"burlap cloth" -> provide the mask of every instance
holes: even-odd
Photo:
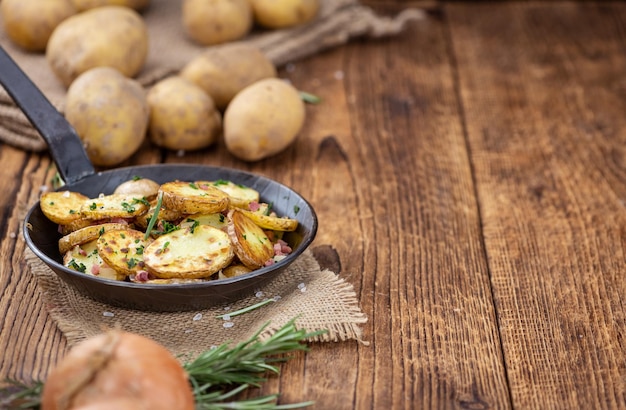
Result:
[[[354,340],[367,344],[363,339],[361,325],[368,320],[360,308],[353,286],[328,269],[321,268],[311,250],[307,250],[283,273],[261,288],[235,303],[216,306],[206,310],[166,313],[138,311],[114,307],[95,301],[77,292],[62,280],[27,248],[24,256],[30,271],[36,279],[37,285],[50,316],[65,336],[70,347],[87,338],[112,328],[118,328],[150,337],[163,345],[176,355],[183,357],[193,357],[201,352],[223,343],[233,343],[246,340],[265,325],[269,323],[260,337],[265,338],[294,318],[297,327],[310,331],[327,330],[325,334],[311,338],[311,342],[324,342]],[[267,298],[275,298],[276,301],[227,320],[217,317],[258,303]]]
[[[407,9],[393,17],[379,16],[369,8],[362,5],[356,0],[321,0],[321,8],[317,18],[309,24],[300,27],[271,31],[255,31],[244,40],[258,47],[279,67],[327,49],[346,43],[352,38],[363,37],[375,38],[394,35],[402,31],[407,23],[424,17],[423,10]],[[180,21],[181,1],[163,0],[152,0],[151,5],[143,14],[148,27],[150,44],[148,60],[144,69],[137,79],[146,86],[177,71],[192,58],[202,52],[204,48],[193,43],[185,37]],[[31,151],[42,151],[46,149],[45,143],[4,90],[0,86],[0,141]],[[63,111],[65,90],[52,73],[43,54],[24,53],[7,39],[4,31],[0,29],[0,43],[39,87],[58,110]]]

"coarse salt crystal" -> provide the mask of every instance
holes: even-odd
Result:
[[[306,284],[304,283],[300,283],[299,285],[298,283],[298,288],[301,289],[306,288]]]
[[[300,288],[300,291],[303,293],[307,291],[307,289],[305,285],[304,287]]]
[[[203,316],[202,313],[198,313],[193,317],[193,321],[197,321],[201,320]]]
[[[276,302],[280,300],[281,298],[281,296],[279,295],[277,295],[273,297],[273,300]]]
[[[227,306],[223,308],[225,309],[223,310],[227,311],[231,310],[231,307],[229,306]]]
[[[184,333],[187,334],[191,333],[193,330],[191,329],[185,329]]]
[[[70,196],[70,191],[64,191],[62,195],[65,198],[69,198]]]
[[[234,323],[232,322],[224,322],[223,327],[226,328],[230,328],[234,326]]]
[[[261,291],[259,291],[255,293],[255,296],[258,298],[262,298],[264,295],[265,294]]]
[[[10,238],[15,239],[17,236],[18,235],[14,232],[11,232],[9,235]]]
[[[103,316],[106,317],[113,317],[115,316],[114,313],[106,311],[104,313],[103,311]]]
[[[338,80],[340,80],[344,78],[344,72],[340,70],[334,72],[334,78]]]
[[[223,320],[226,321],[230,321],[231,317],[229,314],[226,314],[222,316]]]
[[[185,150],[178,150],[176,154],[178,158],[179,157],[184,157],[185,155]]]

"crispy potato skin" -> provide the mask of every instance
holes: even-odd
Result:
[[[226,45],[212,47],[191,60],[181,70],[180,75],[201,87],[206,93],[210,95],[218,109],[224,110],[230,102],[241,90],[257,81],[267,78],[275,78],[277,74],[275,66],[260,50],[250,45],[242,43],[233,43]]]
[[[106,66],[115,68],[126,77],[133,77],[142,69],[148,55],[148,34],[146,25],[140,15],[135,11],[127,7],[115,6],[104,6],[85,11],[69,17],[59,24],[50,37],[46,51],[46,58],[52,70],[62,83],[67,87],[81,74],[90,69],[96,67]]]
[[[54,29],[63,21],[67,18],[77,13],[77,9],[75,8],[70,0],[2,0],[0,3],[0,9],[4,30],[11,41],[25,50],[33,52],[43,52]]]
[[[107,67],[98,67],[84,73],[74,81],[68,90],[66,99],[65,116],[76,130],[84,145],[90,159],[94,165],[108,167],[116,165],[126,160],[137,151],[145,139],[149,117],[149,109],[144,89],[135,81],[125,77],[115,69]]]
[[[147,99],[150,109],[148,133],[150,141],[159,146],[173,150],[196,150],[207,147],[215,143],[221,132],[222,118],[221,113],[216,110],[213,100],[203,89],[182,77],[174,76],[161,81],[151,88],[147,95]]]
[[[257,161],[276,154],[286,148],[294,141],[304,125],[305,117],[305,106],[297,90],[291,85],[279,79],[266,79],[257,82],[245,88],[231,101],[224,114],[224,141],[229,152],[239,159],[246,161]]]
[[[270,29],[277,29],[295,26],[311,21],[318,13],[320,6],[319,0],[250,0],[253,10],[254,20],[260,25]]]
[[[213,45],[241,39],[250,32],[253,24],[253,15],[249,0],[184,0],[182,6],[182,25],[189,38],[202,45]]]

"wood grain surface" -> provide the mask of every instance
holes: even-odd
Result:
[[[298,354],[260,389],[260,393],[281,393],[281,404],[314,399],[314,409],[510,409],[626,409],[626,45],[626,3],[613,2],[369,2],[378,10],[392,14],[412,5],[427,7],[429,19],[411,24],[401,35],[386,39],[358,41],[283,68],[281,74],[300,88],[323,98],[320,104],[307,107],[307,123],[297,142],[283,153],[258,163],[243,163],[230,156],[222,143],[210,149],[181,156],[146,145],[128,164],[175,162],[228,166],[261,173],[295,188],[314,205],[321,224],[314,245],[318,258],[355,286],[361,307],[369,319],[363,328],[368,345],[352,342],[314,344],[307,354]],[[67,350],[63,336],[49,318],[21,255],[26,243],[19,232],[25,213],[54,174],[49,157],[0,145],[0,211],[0,378],[42,379]]]

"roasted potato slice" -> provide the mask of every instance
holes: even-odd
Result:
[[[229,221],[227,231],[230,238],[234,246],[235,253],[243,264],[250,269],[256,269],[264,266],[274,255],[273,244],[261,227],[248,217],[239,208],[234,208],[229,211],[228,216]]]
[[[103,260],[113,269],[126,275],[130,275],[144,269],[143,254],[144,249],[152,242],[152,239],[144,240],[144,233],[133,229],[121,229],[119,230],[111,230],[100,235],[97,241],[98,252]]]
[[[192,230],[179,230],[160,236],[144,249],[144,261],[147,271],[162,279],[177,278],[192,279],[209,277],[216,272],[230,264],[234,257],[234,252],[232,244],[227,234],[219,229],[206,225],[201,225]]]
[[[295,231],[299,225],[297,220],[285,217],[278,217],[262,214],[264,213],[254,212],[242,209],[242,213],[248,217],[253,221],[260,227],[264,229],[278,231]]]
[[[230,198],[230,206],[247,209],[250,203],[255,202],[259,202],[260,198],[259,192],[251,188],[225,180],[217,180],[209,183],[219,189],[227,193]]]
[[[116,187],[114,194],[128,194],[141,197],[144,197],[150,201],[156,198],[160,186],[161,185],[151,179],[138,177],[131,180],[126,181]]]
[[[42,195],[40,199],[40,206],[44,215],[53,222],[62,225],[67,225],[81,217],[80,210],[85,200],[89,199],[88,197],[77,192],[65,191],[56,191],[52,192],[47,192]]]
[[[195,214],[187,216],[178,226],[182,229],[193,229],[199,225],[208,225],[216,228],[221,230],[225,230],[228,224],[227,218],[221,213],[214,214]]]
[[[160,191],[163,195],[163,206],[169,209],[175,210],[187,214],[203,213],[208,214],[222,212],[228,208],[230,201],[228,194],[209,184],[205,183],[187,182],[176,181],[167,183],[161,185]]]
[[[98,239],[103,234],[108,231],[128,228],[128,224],[120,223],[105,223],[103,224],[93,225],[82,228],[72,232],[60,238],[58,244],[60,253],[63,255],[77,245],[79,245]]]
[[[157,221],[177,222],[184,218],[186,214],[176,210],[172,210],[161,206],[159,213],[157,217]],[[156,209],[156,205],[157,201],[155,200],[150,202],[151,205],[149,210],[143,214],[138,216],[135,221],[139,227],[146,229]]]
[[[220,271],[219,279],[229,278],[239,276],[248,273],[252,271],[251,269],[242,264],[232,264]]]
[[[198,283],[206,282],[206,279],[190,279],[174,278],[169,279],[150,279],[139,283],[145,284],[149,284],[166,285],[175,284]]]
[[[68,268],[73,269],[86,274],[114,280],[125,280],[125,275],[108,266],[99,255],[97,247],[97,240],[93,240],[81,245],[77,245],[63,255],[63,264]]]
[[[108,218],[133,218],[146,212],[149,208],[150,204],[144,197],[140,197],[136,195],[118,194],[112,194],[86,200],[83,204],[80,210],[82,216],[87,219],[98,220]]]

